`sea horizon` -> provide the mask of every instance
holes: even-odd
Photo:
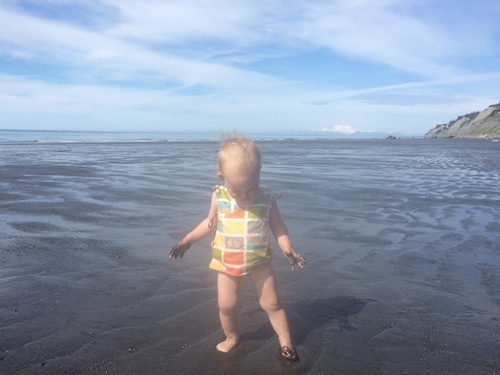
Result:
[[[218,141],[231,132],[221,131],[198,131],[194,130],[178,131],[143,131],[79,130],[26,129],[25,129],[0,129],[0,144],[21,142],[59,143],[87,143],[144,142],[180,142],[203,141]],[[290,140],[294,139],[301,140],[344,139],[348,140],[363,139],[383,139],[392,136],[398,138],[423,139],[423,136],[410,136],[401,134],[379,133],[375,132],[348,134],[328,132],[306,131],[275,131],[250,133],[245,131],[242,134],[256,140]]]

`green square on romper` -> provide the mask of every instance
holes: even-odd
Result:
[[[216,259],[221,260],[222,258],[222,251],[216,248],[213,248],[212,251],[212,257]]]
[[[267,209],[268,211],[267,205],[263,205],[261,206],[253,206],[248,212],[248,218],[266,218],[267,216]]]
[[[248,252],[247,255],[247,263],[249,264],[256,263],[260,261],[264,258],[266,258],[266,253],[264,252],[259,251],[257,252]]]

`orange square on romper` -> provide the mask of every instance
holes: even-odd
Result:
[[[234,265],[243,265],[244,259],[244,254],[241,252],[224,252],[223,256],[224,258],[224,263]]]
[[[234,211],[236,212],[228,213],[226,214],[226,218],[232,218],[241,219],[245,218],[245,211],[242,209],[238,210]]]

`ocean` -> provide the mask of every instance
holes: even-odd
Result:
[[[25,130],[0,130],[0,144],[5,143],[19,142],[56,143],[108,143],[139,142],[152,143],[157,142],[180,141],[191,141],[195,140],[199,141],[214,140],[218,139],[217,133],[185,133],[141,132],[123,132],[75,131],[47,131]]]
[[[109,131],[71,131],[3,130],[0,129],[0,144],[16,142],[21,143],[27,142],[46,143],[122,143],[127,142],[144,143],[167,142],[200,141],[210,141],[219,140],[226,134],[214,132],[207,133],[199,132],[131,132]],[[290,134],[282,133],[264,133],[260,134],[250,133],[251,134],[244,133],[250,138],[264,140],[303,139],[330,139],[332,135],[320,133],[305,135]]]

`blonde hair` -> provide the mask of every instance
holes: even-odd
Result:
[[[260,151],[256,144],[251,140],[243,136],[235,134],[233,134],[222,140],[222,141],[218,156],[217,170],[220,172],[224,163],[230,160],[238,163],[241,168],[261,168],[261,156]]]

